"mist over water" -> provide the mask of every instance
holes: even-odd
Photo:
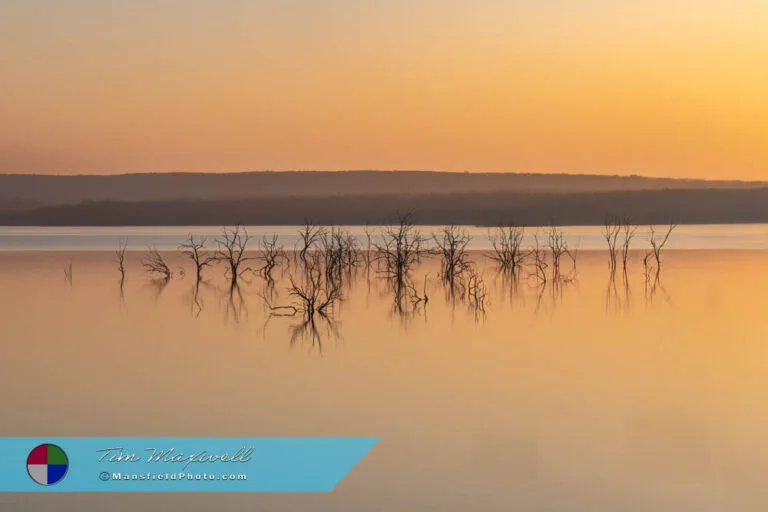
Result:
[[[161,250],[174,250],[191,234],[213,240],[221,237],[221,228],[213,227],[8,227],[0,226],[0,250],[44,250],[48,251],[71,250],[83,251],[88,250],[114,251],[120,241],[128,240],[128,251],[145,251],[147,245],[152,245]],[[711,225],[679,225],[667,247],[671,249],[768,249],[768,224],[731,224]],[[606,246],[601,226],[566,226],[557,228],[563,232],[570,247],[586,250],[605,250]],[[290,249],[298,246],[300,226],[247,226],[248,233],[256,239],[277,234],[281,244]],[[491,246],[488,236],[495,228],[468,226],[461,226],[472,238],[468,248],[475,250],[490,250]],[[549,227],[545,226],[525,228],[524,246],[532,245],[536,234],[545,237]],[[366,243],[365,226],[341,226],[357,238],[361,246]],[[649,226],[639,226],[635,243],[647,245],[649,234]],[[421,232],[427,234],[440,232],[441,226],[418,226]],[[381,226],[370,226],[375,238],[381,231]]]
[[[764,511],[768,495],[762,476],[768,466],[768,377],[767,325],[761,296],[768,283],[768,251],[666,251],[659,281],[647,282],[639,255],[632,255],[626,279],[620,270],[611,278],[606,251],[581,252],[574,280],[564,285],[541,287],[526,269],[516,283],[495,272],[491,261],[479,252],[472,255],[489,293],[482,313],[441,284],[437,258],[426,258],[413,271],[419,293],[425,280],[429,302],[395,309],[391,286],[361,266],[346,282],[342,299],[314,331],[301,328],[301,318],[273,316],[265,304],[267,282],[255,274],[244,275],[234,294],[221,268],[210,269],[198,288],[188,261],[176,252],[165,255],[175,275],[168,283],[154,281],[141,269],[141,252],[126,255],[127,277],[121,288],[114,253],[93,251],[0,252],[0,317],[2,321],[0,376],[2,416],[1,436],[381,436],[381,442],[330,495],[2,495],[0,509],[28,511],[240,510],[433,510]],[[288,303],[289,268],[276,269],[272,305]]]

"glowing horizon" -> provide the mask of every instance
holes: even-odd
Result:
[[[762,99],[768,87],[768,36],[761,21],[768,18],[768,5],[758,1],[673,0],[638,3],[585,0],[576,4],[562,0],[519,1],[489,0],[467,1],[397,0],[372,6],[349,0],[319,3],[308,0],[265,1],[143,0],[115,5],[97,1],[5,0],[0,19],[0,92],[0,172],[26,173],[101,174],[137,172],[232,172],[266,170],[412,170],[633,175],[686,178],[768,180],[768,103]]]

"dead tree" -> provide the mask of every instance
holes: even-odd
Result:
[[[328,277],[328,273],[324,267],[324,259],[319,253],[307,255],[305,269],[297,276],[289,275],[290,286],[287,293],[291,299],[291,303],[287,305],[273,305],[266,296],[262,296],[272,316],[291,316],[302,315],[305,320],[313,321],[316,315],[327,317],[334,305],[342,299],[342,291],[336,280]]]
[[[457,226],[452,225],[444,228],[439,236],[433,234],[433,239],[437,247],[437,252],[441,257],[441,277],[445,283],[453,286],[457,279],[461,279],[464,273],[469,270],[470,264],[467,256],[466,249],[472,238],[466,232],[462,232]]]
[[[625,219],[622,224],[623,237],[622,248],[622,260],[624,273],[626,273],[628,265],[629,257],[629,252],[632,241],[633,240],[637,230],[637,226],[633,226],[628,219]]]
[[[156,247],[151,246],[147,246],[149,252],[147,256],[143,259],[142,264],[143,268],[149,273],[157,277],[159,281],[168,282],[173,277],[173,273]]]
[[[491,259],[495,261],[499,270],[505,272],[509,272],[516,275],[522,265],[524,258],[524,254],[522,250],[522,245],[524,237],[524,228],[511,225],[498,227],[495,234],[489,234],[489,240],[492,246],[493,252]]]
[[[316,246],[325,231],[324,228],[315,224],[309,220],[305,220],[304,224],[299,232],[300,241],[302,244],[298,253],[300,259],[306,264],[307,262],[307,253]]]
[[[126,272],[125,263],[125,254],[127,247],[127,239],[125,240],[120,240],[118,243],[118,249],[116,252],[117,258],[118,270],[121,275],[121,283],[124,282]]]
[[[394,292],[395,309],[402,310],[402,302],[410,277],[411,270],[419,261],[423,239],[421,235],[414,225],[410,216],[406,215],[399,218],[398,223],[387,226],[384,230],[381,244],[375,244],[376,252],[377,271],[391,284]]]
[[[608,245],[611,272],[615,271],[617,264],[617,251],[618,241],[622,228],[622,222],[617,217],[607,216],[604,223],[603,230],[603,236]]]
[[[234,228],[223,227],[221,238],[216,240],[218,248],[214,256],[216,260],[224,263],[227,268],[227,274],[230,279],[233,286],[236,284],[241,275],[250,270],[250,267],[243,268],[243,264],[247,261],[254,259],[246,256],[247,246],[251,238],[248,234],[246,229],[236,225]]]
[[[184,255],[191,259],[195,266],[196,280],[199,283],[202,279],[202,273],[204,269],[213,265],[216,260],[215,254],[205,250],[207,240],[203,238],[196,240],[194,236],[190,234],[186,242],[178,245]]]
[[[410,216],[401,216],[397,224],[387,226],[384,230],[381,244],[374,244],[376,252],[376,260],[379,266],[379,271],[387,278],[403,282],[417,262],[423,239],[420,233],[414,226]]]
[[[428,276],[425,276],[422,295],[420,295],[413,283],[409,283],[408,286],[410,291],[410,295],[411,303],[414,307],[420,304],[426,306],[429,301],[429,297],[427,291]]]
[[[666,232],[663,236],[659,233],[658,237],[654,226],[650,225],[650,234],[651,236],[650,241],[654,258],[656,262],[656,274],[659,275],[661,268],[661,254],[663,249],[667,243],[671,234],[677,225],[673,224],[668,227]]]
[[[534,270],[533,274],[530,274],[542,285],[546,285],[548,278],[547,270],[549,266],[547,262],[546,253],[544,249],[539,242],[538,233],[534,237],[534,246],[531,248],[530,253],[533,258]]]
[[[554,282],[560,282],[562,277],[561,270],[561,258],[569,252],[567,242],[564,233],[557,229],[557,227],[553,225],[548,232],[547,245],[551,255],[552,267],[552,277]]]
[[[340,228],[332,227],[325,229],[320,234],[318,244],[324,271],[328,280],[332,280],[340,286],[344,280],[344,276],[351,272],[357,261],[356,250],[356,241],[346,232]]]
[[[304,279],[295,280],[292,275],[290,279],[291,287],[288,295],[298,300],[298,305],[297,309],[307,317],[312,317],[316,314],[327,316],[329,311],[341,298],[341,291],[336,282],[333,280],[324,279],[321,271],[318,269],[303,274]]]
[[[312,348],[317,347],[322,354],[323,348],[323,338],[318,327],[321,323],[327,328],[328,334],[336,338],[341,338],[340,332],[333,316],[324,312],[316,312],[316,314],[309,314],[304,310],[299,322],[291,326],[291,331],[290,346],[294,346],[299,340],[303,341],[308,338],[312,341]],[[296,315],[280,315],[278,316],[297,316]],[[314,275],[322,276],[323,272]]]
[[[342,272],[350,273],[358,265],[360,258],[360,251],[357,239],[348,231],[344,229],[336,227],[332,227],[329,229],[325,229],[320,236],[320,240],[319,244],[324,256],[327,271],[336,275]]]
[[[282,261],[288,258],[283,247],[279,242],[279,238],[277,234],[273,234],[270,239],[266,235],[262,238],[260,259],[264,262],[260,271],[263,277],[269,282],[273,282],[272,271],[281,264]]]
[[[346,269],[350,271],[356,267],[360,260],[360,254],[361,250],[357,239],[349,231],[344,231],[341,242],[343,250],[343,263]]]

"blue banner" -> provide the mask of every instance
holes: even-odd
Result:
[[[0,492],[330,492],[378,442],[378,438],[0,438]]]

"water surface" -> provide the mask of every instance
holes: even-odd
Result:
[[[763,297],[768,285],[768,251],[699,251],[667,252],[660,281],[647,287],[638,255],[633,257],[626,285],[621,272],[611,281],[603,251],[580,254],[577,279],[567,287],[542,289],[523,276],[517,286],[494,273],[488,260],[474,254],[490,292],[485,314],[446,293],[436,277],[437,261],[425,261],[417,270],[416,283],[428,275],[429,304],[401,312],[394,310],[391,292],[384,282],[360,269],[331,323],[319,322],[318,336],[296,329],[297,318],[270,318],[263,301],[264,280],[252,275],[233,297],[220,270],[213,271],[196,296],[189,266],[177,253],[169,255],[172,268],[186,267],[186,275],[159,287],[140,270],[141,253],[128,254],[128,276],[121,290],[112,252],[0,252],[1,436],[381,436],[381,442],[332,493],[325,495],[1,495],[0,509],[41,512],[265,510],[276,511],[508,510],[670,511],[764,511],[768,505],[768,489],[763,478],[768,468],[768,326]],[[275,303],[285,303],[286,273],[277,280]],[[65,282],[63,269],[72,262],[72,283]]]
[[[199,238],[207,238],[211,244],[221,236],[221,228],[211,227],[0,227],[0,250],[47,250],[51,251],[70,250],[115,250],[120,241],[127,240],[129,251],[144,251],[149,244],[163,250],[175,250],[191,233]],[[669,241],[668,249],[768,249],[768,224],[738,224],[734,225],[682,225],[677,227]],[[560,228],[570,246],[585,250],[604,250],[606,246],[601,226],[566,226]],[[264,236],[278,235],[281,244],[289,248],[295,248],[299,242],[299,226],[248,226],[247,231],[254,239],[253,246]],[[489,250],[491,246],[488,236],[495,228],[462,225],[461,229],[472,237],[469,248],[477,250]],[[533,245],[535,235],[545,237],[549,227],[526,227],[525,246]],[[634,246],[648,246],[650,229],[646,226],[639,226]],[[362,247],[367,243],[364,226],[345,226],[344,228],[357,238]],[[439,232],[441,228],[433,226],[420,226],[419,230],[425,235]],[[370,226],[375,241],[382,228],[378,226]],[[656,226],[657,231],[663,233],[665,226]]]

